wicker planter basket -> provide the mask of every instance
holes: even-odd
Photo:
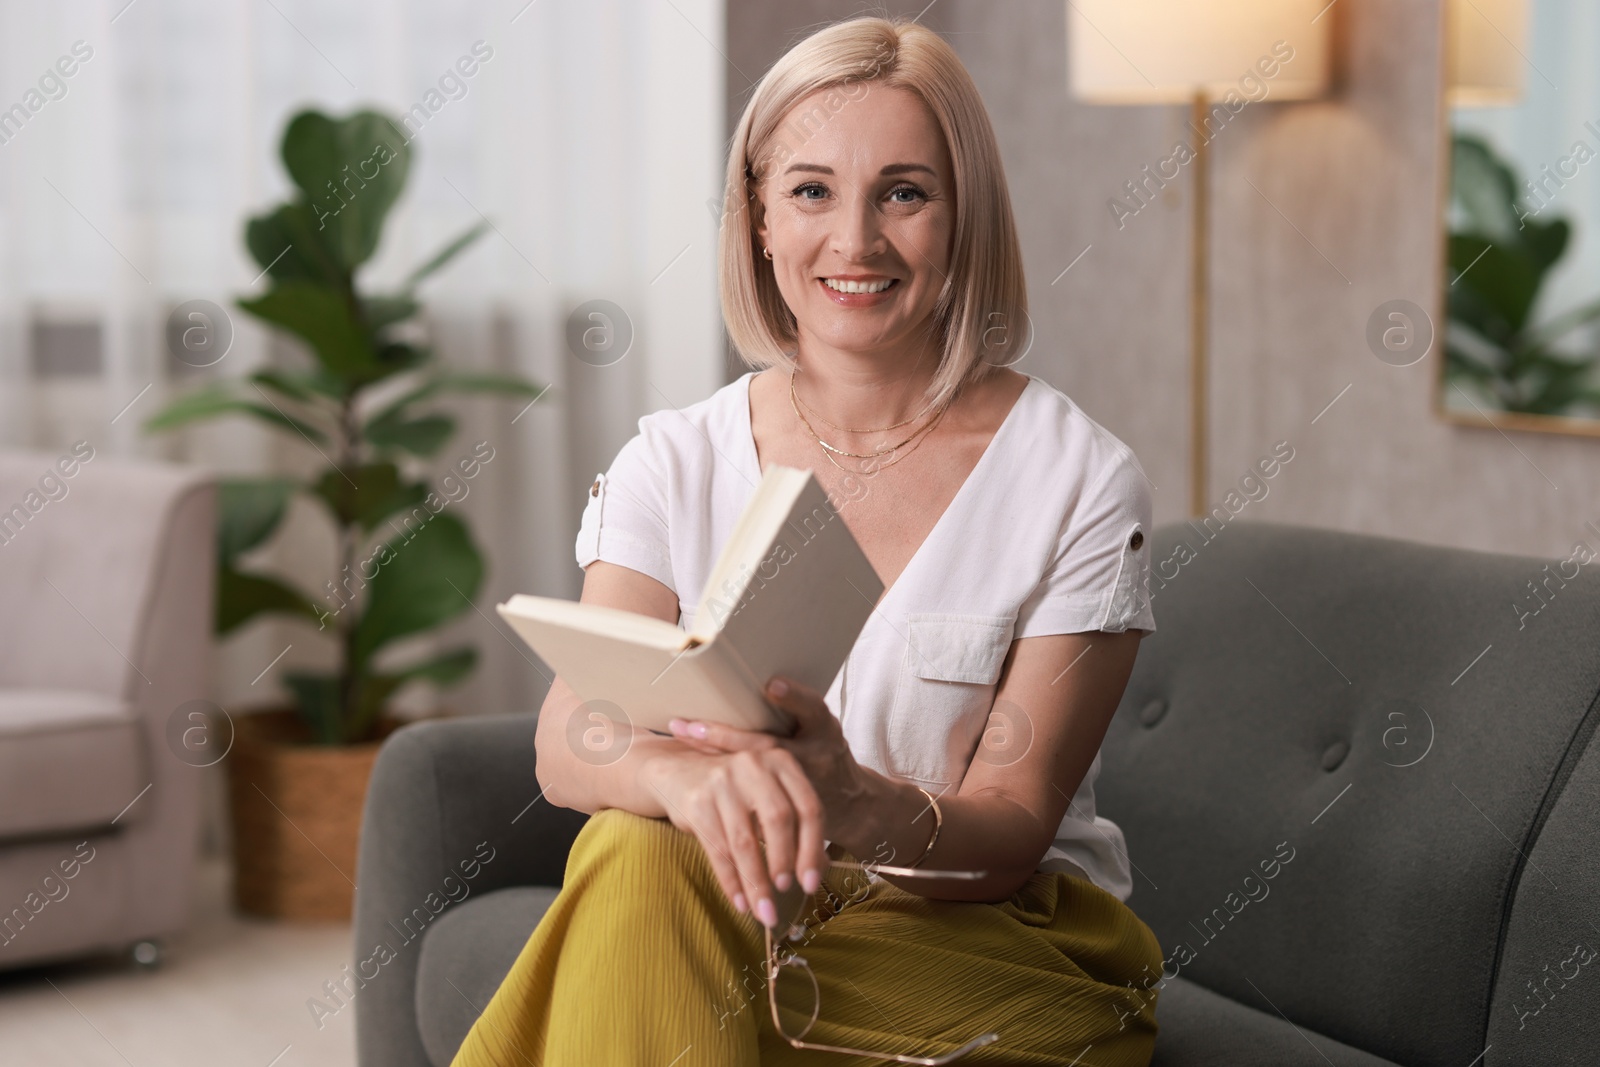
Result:
[[[257,713],[236,719],[236,739],[229,763],[229,786],[234,858],[234,898],[239,911],[257,916],[302,921],[342,921],[352,917],[359,833],[368,781],[381,741],[340,747],[308,744],[308,731],[292,709]]]

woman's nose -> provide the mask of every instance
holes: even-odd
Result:
[[[834,236],[835,252],[843,258],[853,261],[868,259],[885,251],[887,247],[887,239],[884,228],[886,220],[876,204],[864,196],[854,196],[849,199],[847,208],[838,213]]]

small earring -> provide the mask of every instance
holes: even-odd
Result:
[[[769,247],[763,247],[763,254],[768,261],[773,260],[773,255]]]

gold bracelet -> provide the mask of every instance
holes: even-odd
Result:
[[[908,865],[909,868],[917,868],[926,860],[933,850],[939,838],[942,827],[943,817],[937,798],[927,790],[920,787],[916,787],[927,799],[934,816],[934,826],[932,835],[926,848],[920,857],[914,862]]]

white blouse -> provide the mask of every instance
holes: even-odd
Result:
[[[1047,382],[1032,376],[978,462],[926,539],[872,613],[825,698],[860,763],[938,794],[957,789],[974,758],[1004,767],[1019,760],[1033,736],[1025,710],[994,701],[997,681],[1012,640],[1050,634],[1156,628],[1149,598],[1151,499],[1147,479],[1131,450]],[[761,476],[748,405],[752,370],[699,403],[649,414],[590,490],[575,548],[580,568],[599,558],[653,577],[678,593],[682,628],[689,629],[706,579]],[[1096,815],[1093,784],[1101,765],[1097,752],[1039,869],[1082,875],[1125,902],[1133,889],[1124,838],[1116,824]]]

